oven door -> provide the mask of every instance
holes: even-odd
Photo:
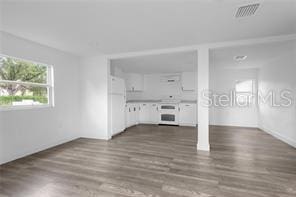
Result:
[[[160,108],[160,119],[159,123],[162,124],[174,125],[178,125],[178,106],[174,105],[161,105]]]

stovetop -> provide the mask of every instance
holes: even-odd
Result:
[[[173,99],[165,99],[161,100],[161,103],[164,104],[178,104],[182,101],[181,100]]]

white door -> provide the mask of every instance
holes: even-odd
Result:
[[[160,119],[159,115],[158,104],[156,103],[152,103],[150,104],[150,108],[149,121],[153,124],[158,124],[159,122],[159,117]]]
[[[186,103],[183,103],[179,104],[180,109],[179,116],[179,121],[180,125],[192,126],[196,126],[196,104]]]
[[[125,128],[125,105],[124,96],[122,95],[116,95],[112,94],[111,98],[112,102],[111,105],[112,115],[111,119],[112,127],[112,135],[114,135],[118,133],[123,131]]]

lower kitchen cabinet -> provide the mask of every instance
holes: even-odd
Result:
[[[179,124],[185,126],[196,126],[197,109],[197,105],[193,103],[180,103],[179,106]]]
[[[159,120],[158,104],[156,103],[142,103],[140,104],[139,119],[139,123],[150,124],[158,124]]]
[[[148,103],[141,103],[140,105],[139,118],[139,122],[142,123],[149,123],[150,109],[150,104]]]
[[[127,103],[126,106],[126,127],[129,127],[135,125],[139,123],[139,111],[140,107],[139,104],[133,103]]]
[[[131,116],[130,118],[131,112],[130,114],[131,111],[130,104],[127,103],[125,109],[125,120],[126,124],[125,127],[127,128],[131,126]]]
[[[126,128],[140,123],[147,124],[159,124],[160,118],[159,104],[157,103],[152,103],[146,102],[148,103],[127,103],[126,106],[125,121],[126,119]],[[196,126],[197,120],[197,105],[194,103],[180,103],[179,106],[179,111],[177,116],[179,124],[179,125],[184,126]]]
[[[159,107],[157,103],[151,103],[150,106],[150,113],[149,117],[150,116],[149,118],[151,123],[154,124],[158,124],[159,122],[160,116],[159,111]]]

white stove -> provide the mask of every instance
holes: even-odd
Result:
[[[180,100],[166,99],[168,100],[162,100],[160,104],[159,105],[159,111],[160,117],[159,124],[176,125],[179,125],[179,106]]]

